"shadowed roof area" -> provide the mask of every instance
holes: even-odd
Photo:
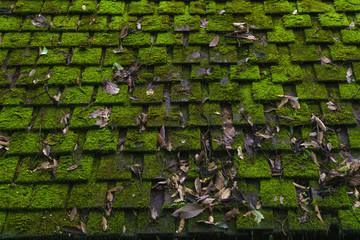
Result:
[[[357,83],[360,76],[360,29],[357,21],[360,17],[360,1],[356,0],[266,0],[165,1],[63,0],[2,0],[0,6],[0,166],[0,237],[6,239],[49,237],[130,238],[220,238],[269,239],[294,238],[325,239],[331,235],[338,239],[356,237],[360,232],[358,190],[360,183],[360,126],[360,88]]]

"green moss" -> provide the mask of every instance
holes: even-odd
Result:
[[[238,59],[237,56],[237,47],[235,46],[231,46],[224,44],[219,44],[219,45],[210,49],[210,54],[209,59],[210,63],[236,63]]]
[[[20,30],[21,26],[21,25],[23,21],[21,17],[17,17],[2,15],[2,17],[0,19],[0,31],[16,31]]]
[[[335,61],[358,60],[360,60],[360,53],[358,48],[354,45],[343,45],[343,44],[339,42],[335,42],[335,44],[330,46],[329,46],[331,54],[332,60]]]
[[[173,54],[173,59],[174,63],[199,63],[201,59],[201,48],[198,46],[189,46],[184,48],[182,47],[174,47]]]
[[[51,72],[51,77],[48,82],[49,85],[75,85],[76,83],[77,78],[79,78],[81,72],[79,68],[71,67],[58,66],[54,66]]]
[[[82,107],[75,107],[72,116],[70,123],[70,129],[80,129],[78,128],[87,129],[91,128],[96,129],[100,128],[97,126],[95,126],[96,119],[92,118],[89,118],[89,114],[90,114],[101,107],[97,106],[95,106],[87,107],[89,106],[86,106]]]
[[[51,28],[52,31],[75,31],[77,28],[78,22],[80,19],[81,18],[77,15],[67,16],[69,15],[63,15],[59,16],[55,16],[53,19],[53,24]],[[74,34],[73,32],[72,34]]]
[[[174,149],[178,149],[183,151],[190,150],[199,150],[201,149],[200,142],[200,131],[199,129],[195,129],[187,128],[189,129],[179,130],[171,130],[167,131],[168,141],[170,141],[173,148]]]
[[[165,47],[155,47],[151,48],[143,48],[139,49],[139,53],[138,55],[142,62],[148,65],[152,65],[161,64],[167,63],[167,51]]]
[[[196,15],[194,16],[188,15],[190,14],[187,14],[183,15],[178,15],[174,17],[174,31],[190,31],[199,30],[200,28],[200,16]]]
[[[216,5],[215,1],[203,1],[199,0],[201,1],[191,1],[190,4],[190,14],[198,14],[203,15],[208,14],[212,14],[216,13]]]
[[[291,150],[290,139],[288,131],[288,129],[282,128],[279,133],[278,131],[271,139],[263,141],[261,144],[262,149],[267,150]]]
[[[34,65],[37,57],[38,55],[38,50],[32,50],[28,48],[24,49],[18,49],[11,51],[10,55],[7,61],[7,65]]]
[[[284,26],[290,28],[298,28],[311,27],[312,25],[310,15],[306,14],[299,15],[295,15],[291,14],[292,15],[285,15],[283,16]]]
[[[44,3],[44,5],[42,7],[41,12],[47,14],[57,14],[66,13],[68,9],[69,5],[70,2],[68,1],[47,0],[46,0]]]
[[[113,70],[112,68],[106,68],[92,67],[88,67],[83,71],[82,76],[81,83],[92,85],[102,85],[104,78],[109,79],[111,79],[112,78]]]
[[[252,85],[248,84],[246,85],[241,85],[242,93],[242,95],[240,103],[232,105],[232,115],[233,123],[236,124],[244,125],[248,126],[248,118],[252,118],[250,119],[256,124],[265,124],[264,108],[262,104],[258,104],[254,102],[251,96],[251,86]],[[240,113],[243,112],[244,114]]]
[[[83,15],[78,26],[78,30],[81,31],[103,31],[107,30],[106,25],[107,27],[107,16],[97,16],[87,15]]]
[[[35,14],[39,13],[42,7],[43,3],[44,2],[33,0],[20,0],[15,3],[15,8],[13,11],[14,13],[27,14]]]
[[[0,92],[0,105],[19,105],[24,103],[25,97],[26,92],[24,88],[14,88],[10,89],[5,89],[1,91]]]
[[[146,0],[141,0],[137,2],[131,2],[129,8],[129,14],[134,15],[145,15],[152,14],[154,11],[155,4],[153,2],[149,2]]]
[[[7,217],[7,221],[5,223],[4,229],[2,233],[2,237],[5,238],[14,238],[23,237],[25,238],[36,237],[37,235],[38,230],[40,226],[41,220],[43,213],[41,212],[17,212],[19,213],[14,212],[10,212]]]
[[[208,22],[207,31],[212,32],[220,32],[233,31],[233,16],[230,14],[224,13],[226,14],[221,15],[217,14],[208,16],[207,18]]]
[[[15,132],[11,137],[11,138],[9,146],[9,150],[6,154],[13,155],[28,155],[37,154],[41,148],[40,143],[39,134],[37,133]]]
[[[84,151],[93,152],[97,152],[99,151],[104,153],[105,152],[115,152],[117,148],[117,145],[118,133],[115,128],[115,130],[111,130],[107,128],[101,128],[103,129],[95,130],[91,130],[87,131],[86,137],[86,141],[83,147]]]
[[[359,149],[360,147],[360,141],[359,143],[360,135],[360,131],[359,127],[356,127],[352,128],[348,128],[348,134],[349,142],[351,149]]]
[[[136,119],[142,112],[142,107],[130,106],[113,106],[112,111],[110,119],[110,124],[113,125],[121,127],[138,126]]]
[[[107,187],[107,183],[91,183],[87,184],[78,184],[74,185],[70,193],[70,197],[67,205],[70,209],[71,208],[75,206],[79,209],[80,208],[92,208],[90,209],[97,208],[102,209],[104,206],[104,201],[106,193]]]
[[[60,34],[56,33],[48,33],[40,32],[42,33],[36,32],[32,35],[31,39],[30,46],[35,47],[44,47],[42,46],[50,47],[58,44],[58,40],[60,36]]]
[[[160,82],[169,82],[169,81],[173,82],[177,82],[181,80],[182,72],[182,67],[180,66],[176,66],[169,64],[165,65],[156,65],[154,68],[155,81]]]
[[[151,42],[151,37],[150,33],[146,33],[139,31],[135,31],[137,32],[132,33],[125,37],[122,41],[123,46],[129,46],[136,47],[149,46]]]
[[[100,3],[99,9],[97,12],[98,14],[102,14],[107,15],[107,14],[112,15],[119,15],[124,13],[125,7],[125,2],[120,2],[112,0],[102,0]]]
[[[347,18],[345,14],[338,13],[334,12],[327,12],[329,13],[319,14],[319,20],[322,27],[331,28],[348,27],[349,25],[348,19]]]
[[[146,131],[141,133],[140,134],[138,130],[134,129],[128,129],[127,131],[125,144],[124,145],[124,149],[125,151],[136,152],[140,152],[144,151],[149,152],[156,151],[157,149],[157,133],[154,131]]]
[[[334,212],[337,209],[341,209],[350,208],[353,204],[349,196],[346,192],[349,190],[346,186],[342,186],[337,188],[332,191],[329,191],[329,195],[323,198],[319,197],[314,197],[313,202],[313,204],[317,203],[320,209],[324,208],[328,208],[328,206],[331,206],[331,208]],[[310,181],[310,186],[315,189],[317,189],[318,185],[317,181]]]
[[[72,3],[69,8],[68,12],[71,13],[92,13],[96,11],[97,5],[97,1],[95,0],[77,0],[76,2],[72,2]],[[86,7],[85,10],[83,9],[83,5],[87,6]]]
[[[329,4],[321,1],[322,0],[298,0],[297,2],[298,8],[300,13],[317,13],[328,12],[332,10],[333,9],[332,5]]]
[[[113,49],[107,48],[106,51],[105,59],[103,65],[106,66],[113,66],[113,65],[115,62],[121,64],[122,66],[126,65],[130,65],[132,63],[136,60],[136,58],[133,51],[125,48],[124,47],[123,52],[119,53],[118,54],[113,52]],[[117,51],[119,49],[114,49],[115,50]]]
[[[33,129],[37,130],[41,128],[43,130],[56,130],[54,129],[60,130],[60,129],[65,126],[61,126],[61,120],[66,114],[70,113],[70,109],[68,108],[62,108],[46,107],[42,107],[39,112],[37,116],[36,121],[33,127]]]
[[[51,152],[55,153],[66,154],[70,154],[72,153],[78,138],[78,134],[75,133],[71,131],[68,131],[66,135],[61,134],[63,133],[52,134],[48,134],[45,140],[43,142],[51,147]]]
[[[291,60],[297,62],[308,62],[319,61],[320,57],[320,54],[318,50],[317,46],[313,45],[305,44],[298,42],[299,43],[291,44],[290,43]]]
[[[185,10],[185,4],[184,2],[168,1],[162,1],[159,3],[159,7],[158,10],[159,14],[168,14],[172,15],[179,14],[183,14]]]
[[[156,154],[144,154],[144,166],[142,174],[142,178],[151,180],[152,179],[162,179],[171,177],[171,171],[167,171],[172,168],[172,156],[168,155],[163,152],[160,152]]]
[[[205,103],[201,105],[197,104],[190,104],[189,107],[189,120],[188,125],[191,126],[210,126],[215,125],[220,126],[222,125],[220,105],[215,103]]]
[[[61,227],[66,226],[71,226],[76,227],[76,224],[80,221],[79,214],[75,217],[74,221],[72,223],[69,219],[70,212],[68,211],[60,210],[57,210],[53,211],[44,211],[44,215],[42,217],[41,221],[41,225],[38,231],[38,236],[46,236],[61,237],[59,236],[55,236],[64,233],[61,228]]]
[[[37,62],[37,65],[43,65],[43,64],[47,65],[64,64],[65,62],[65,60],[68,54],[68,49],[66,48],[56,48],[52,49],[48,49],[48,53],[45,55],[40,55]]]
[[[250,54],[246,57],[248,57],[250,62],[254,62],[255,64],[262,63],[278,63],[280,58],[279,53],[275,44],[270,43],[265,46],[267,47],[262,46],[259,41],[254,41],[254,42],[249,48],[249,52]]]
[[[319,173],[318,166],[314,164],[312,160],[310,158],[312,157],[306,157],[301,153],[297,153],[295,154],[285,154],[281,157],[283,176],[286,178],[293,178],[314,179],[318,179],[319,175]]]
[[[131,31],[136,29],[136,22],[138,21],[137,17],[133,16],[123,15],[125,16],[113,16],[111,17],[111,21],[108,22],[108,26],[107,27],[109,30],[118,31],[130,24],[129,30]]]
[[[356,4],[350,4],[352,3],[351,1],[343,0],[334,0],[334,6],[336,11],[339,12],[356,12],[360,10],[360,6]]]
[[[89,104],[93,93],[94,87],[92,86],[75,86],[73,87],[65,88],[65,89],[62,94],[60,104],[63,105],[83,104]]]
[[[251,15],[247,15],[245,18],[245,20],[249,25],[251,30],[252,29],[261,29],[265,30],[268,29],[272,29],[274,25],[272,21],[272,20],[271,16],[265,15],[264,8],[263,4],[259,3],[253,3],[252,6],[252,11]]]
[[[281,14],[288,13],[292,12],[293,8],[288,1],[284,0],[268,0],[264,2],[265,12],[267,14]]]
[[[274,228],[275,219],[273,215],[273,211],[272,210],[264,209],[260,209],[259,212],[263,215],[264,219],[262,219],[260,223],[257,223],[254,215],[252,214],[245,216],[244,216],[246,212],[245,211],[241,211],[236,221],[236,225],[237,229],[242,230],[257,229],[261,229],[263,230],[268,229],[273,230]]]
[[[131,178],[131,172],[127,166],[132,164],[133,157],[132,155],[124,154],[118,154],[114,155],[103,155],[101,158],[100,165],[98,169],[97,175],[97,179],[99,180],[106,181],[111,181],[115,180],[115,181],[132,179]]]
[[[275,83],[286,83],[299,81],[303,81],[305,80],[307,76],[305,71],[298,65],[289,63],[282,63],[281,65],[277,66],[271,66],[272,81]]]
[[[328,99],[328,93],[327,95],[326,85],[324,84],[311,81],[305,81],[301,83],[296,85],[296,93],[300,100],[324,100]]]
[[[89,180],[94,160],[92,156],[87,155],[83,155],[80,157],[75,157],[68,155],[64,155],[66,156],[61,156],[59,160],[59,165],[57,169],[55,181],[60,182],[75,182],[77,183]],[[66,169],[75,164],[79,167],[72,171],[69,171]]]
[[[163,96],[164,85],[153,85],[150,87],[149,87],[145,85],[140,85],[142,86],[137,86],[133,92],[133,96],[139,100],[134,100],[134,102],[139,103],[158,103],[162,102]],[[149,89],[152,89],[153,91],[154,92],[150,91],[149,93]]]
[[[209,84],[209,99],[212,101],[236,101],[240,99],[241,97],[241,93],[239,90],[241,85],[237,83],[228,81],[224,83],[215,82]]]
[[[258,66],[250,66],[244,65],[246,66],[240,65],[231,65],[230,70],[230,79],[235,80],[250,81],[255,80],[259,80],[260,78],[260,70]]]
[[[119,195],[114,203],[114,208],[149,208],[150,198],[150,196],[151,182],[146,181],[138,182],[140,181],[135,181],[135,182],[127,185],[124,189]],[[117,186],[123,184],[121,183],[117,183]]]
[[[359,44],[360,42],[360,32],[357,28],[356,30],[350,29],[351,30],[345,29],[347,30],[341,30],[341,35],[343,43],[348,44]]]
[[[16,179],[16,183],[25,184],[44,183],[49,183],[52,179],[52,172],[50,171],[37,171],[33,172],[33,170],[40,166],[44,162],[48,160],[43,157],[38,158],[32,157],[25,157],[22,164],[20,169],[20,173],[18,174]]]
[[[333,66],[329,64],[322,65],[318,64],[314,64],[314,67],[315,71],[318,81],[346,81],[346,76],[347,68],[344,66]]]
[[[75,48],[73,59],[71,63],[73,64],[82,65],[98,65],[100,62],[101,57],[102,53],[102,49],[100,48],[84,48],[86,49],[79,48]]]
[[[330,30],[319,29],[318,31],[316,27],[315,28],[307,29],[304,30],[305,33],[306,43],[333,43],[334,41],[334,35],[332,31]]]
[[[14,32],[16,33],[6,33],[3,35],[3,39],[0,46],[3,48],[16,48],[27,47],[29,42],[30,42],[30,33],[18,33]]]
[[[76,32],[78,33],[70,32],[65,32],[64,34],[63,32],[61,39],[60,46],[87,46],[89,41],[89,39],[90,37],[88,32]]]
[[[124,235],[123,234],[123,228],[125,225],[127,229],[127,224],[128,224],[125,219],[125,213],[121,211],[116,211],[111,217],[107,218],[108,227],[105,233],[102,228],[102,216],[105,215],[101,212],[96,212],[94,211],[89,213],[89,219],[87,223],[87,231],[88,231],[90,235],[94,235],[98,237],[100,236],[98,235],[104,235],[106,236],[116,234],[116,236]]]
[[[295,188],[291,181],[287,180],[282,180],[281,182],[277,179],[273,179],[269,180],[264,180],[260,182],[260,194],[261,202],[263,207],[286,208],[297,208],[298,204],[297,196]],[[284,198],[283,199],[283,205],[280,201],[280,197]]]
[[[0,173],[2,177],[0,181],[0,183],[11,183],[14,177],[15,171],[18,165],[19,159],[19,157],[7,157],[3,156],[1,157],[0,158]]]
[[[94,46],[119,46],[119,32],[108,33],[100,32],[96,32],[92,38],[91,41],[91,45]]]
[[[23,130],[27,129],[28,125],[29,125],[32,118],[32,114],[33,110],[32,108],[28,108],[17,106],[19,107],[4,107],[0,113],[0,129],[5,130]]]
[[[19,209],[23,209],[27,208],[30,203],[30,202],[32,195],[32,186],[24,185],[7,185],[3,184],[5,185],[0,185],[0,190],[2,194],[2,198],[0,202],[0,208],[3,209],[12,209],[10,210]]]
[[[64,208],[65,206],[66,199],[68,190],[68,185],[65,185],[55,184],[53,185],[37,185],[34,189],[33,194],[29,208],[30,209],[57,209]]]
[[[224,139],[225,137],[223,129],[216,128],[218,129],[212,129],[211,133],[212,139],[212,147],[214,151],[226,151],[225,146],[224,144],[220,143],[217,141],[214,140],[217,139]],[[233,139],[233,143],[231,147],[234,150],[238,150],[236,149],[240,146],[244,146],[244,135],[242,131],[237,131],[239,129],[234,129],[236,130],[237,134],[236,135]]]
[[[350,102],[338,102],[337,105],[338,103],[340,107],[337,111],[332,111],[326,106],[326,102],[321,102],[321,109],[323,113],[324,115],[325,113],[325,124],[334,125],[352,124],[356,124],[357,122],[353,112],[353,108]]]
[[[168,33],[158,33],[157,36],[155,44],[159,46],[164,46],[179,45],[183,45],[183,43],[182,39],[183,35],[179,33],[175,33],[175,34],[171,32],[166,32]],[[143,32],[142,34],[144,34]]]
[[[128,86],[124,85],[120,85],[120,89],[119,93],[115,95],[111,95],[107,93],[104,92],[102,88],[98,88],[95,104],[101,104],[99,105],[108,104],[116,104],[123,103],[127,100],[128,96]]]
[[[261,179],[267,178],[271,178],[271,174],[270,167],[268,163],[268,160],[263,156],[259,155],[253,158],[250,158],[246,156],[245,159],[240,159],[236,153],[235,158],[235,162],[237,166],[238,164],[238,171],[236,175],[237,178]],[[244,146],[241,147],[244,148]]]
[[[222,67],[219,65],[210,65],[202,66],[192,65],[191,72],[191,79],[202,80],[217,80],[221,79],[229,74],[228,68]]]
[[[252,5],[250,1],[236,0],[232,0],[234,1],[230,1],[226,2],[225,8],[226,12],[231,13],[241,13],[239,14],[250,13],[251,11]]]
[[[358,229],[360,228],[360,223],[358,219],[358,217],[360,209],[358,208],[354,209],[356,210],[351,209],[347,210],[339,210],[338,213],[339,218],[341,227],[342,230],[347,232],[354,233],[358,233]]]
[[[156,221],[152,221],[151,217],[148,211],[143,211],[141,212],[140,212],[137,218],[137,225],[142,227],[138,227],[138,231],[136,231],[140,234],[172,234],[175,232],[176,228],[176,219],[169,214],[169,213],[165,214],[164,213],[160,219],[159,217]]]
[[[288,104],[281,108],[277,108],[275,113],[279,116],[284,116],[289,117],[294,120],[290,121],[280,117],[279,118],[279,123],[285,125],[289,125],[298,126],[306,124],[309,124],[311,117],[311,111],[306,103],[300,102],[301,107],[299,108],[301,109],[294,109],[290,106]]]
[[[203,33],[199,32],[200,33],[194,32],[193,32],[189,34],[189,39],[188,41],[189,45],[199,45],[208,46],[209,44],[215,36],[214,34]]]
[[[287,30],[284,28],[280,26],[275,26],[273,32],[268,32],[268,41],[271,43],[290,43],[295,42],[295,36],[292,30]]]
[[[184,102],[201,101],[202,99],[202,94],[201,83],[197,82],[189,82],[185,80],[180,83],[176,84],[172,84],[171,89],[171,101],[176,102]]]
[[[316,216],[316,212],[310,212],[313,214],[308,214],[308,216],[307,221],[303,222],[300,222],[299,219],[303,216],[303,212],[299,211],[293,212],[295,211],[288,211],[288,217],[287,215],[288,223],[288,227],[290,231],[296,234],[297,233],[302,233],[305,231],[309,233],[314,232],[319,236],[324,236],[328,234],[328,231],[330,227],[331,221],[331,216],[325,213],[321,212],[322,219],[325,221],[323,222]]]
[[[269,79],[265,79],[258,82],[253,82],[252,84],[252,88],[254,100],[278,100],[278,95],[283,95],[284,93],[282,86],[283,85],[277,84],[273,84]]]
[[[351,82],[353,83],[348,84],[348,83],[339,84],[339,88],[340,94],[341,99],[346,100],[356,99],[360,99],[359,86],[355,83]]]
[[[166,107],[162,105],[152,105],[148,107],[147,118],[148,116],[147,125],[149,127],[159,127],[163,125],[167,127],[179,127],[180,125],[181,120],[180,113],[180,109],[178,105],[173,105],[168,109],[166,109]]]

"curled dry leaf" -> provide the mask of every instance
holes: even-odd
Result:
[[[315,153],[313,151],[309,151],[311,152],[312,159],[315,164],[319,167],[320,167],[319,163],[317,162],[317,158]]]
[[[179,209],[178,209],[171,215],[175,217],[179,217],[181,219],[189,219],[195,217],[201,213],[205,210],[205,208],[199,205],[195,204],[187,204],[185,205]]]
[[[354,205],[352,206],[353,210],[354,210],[360,206],[360,201],[356,201]]]
[[[50,27],[51,25],[50,21],[42,15],[40,14],[38,15],[34,18],[31,21],[34,26],[43,28]]]
[[[331,59],[330,59],[325,56],[321,54],[320,59],[321,57],[321,65],[329,64],[332,63]]]
[[[327,106],[329,110],[333,111],[337,110],[337,106],[332,102],[330,101],[326,103],[326,107]]]
[[[102,227],[103,231],[106,231],[108,227],[107,220],[103,215],[102,218]]]
[[[324,131],[328,130],[327,129],[325,125],[320,119],[321,118],[319,118],[313,114],[312,113],[312,118],[316,121],[317,125]]]
[[[220,10],[219,13],[219,15],[223,15],[226,11],[224,10]]]
[[[101,118],[99,119],[96,120],[95,125],[100,126],[100,128],[102,128],[108,125],[108,121],[109,122],[112,109],[110,107],[109,110],[106,106],[106,108],[102,108],[98,109],[91,113],[89,113],[89,119],[93,118],[95,119],[99,117]]]
[[[250,40],[258,40],[253,34],[249,33],[245,33],[240,35],[239,34],[239,38]]]
[[[324,221],[323,220],[319,209],[318,204],[315,204],[314,208],[317,214],[316,216],[317,216],[320,221],[324,223]]]
[[[207,28],[207,26],[209,22],[205,19],[201,18],[203,19],[200,19],[201,24],[200,28]]]
[[[103,88],[102,88],[104,92],[110,94],[110,95],[114,95],[118,94],[120,90],[117,84],[115,84],[110,81],[106,79],[104,79],[103,82]]]
[[[86,5],[82,5],[82,10],[85,11],[86,9]]]
[[[297,15],[298,14],[298,10],[297,9],[292,12],[293,15]]]
[[[130,26],[130,24],[127,25],[127,26],[122,29],[121,28],[120,39],[121,39],[125,38],[128,34],[128,30]]]
[[[177,233],[181,233],[184,228],[185,224],[185,219],[182,218],[181,217],[179,226],[176,232]]]
[[[74,170],[78,168],[78,165],[76,164],[73,165],[67,168],[68,173],[69,172]]]
[[[346,78],[348,83],[351,83],[352,81],[352,76],[353,74],[352,69],[353,68],[349,67],[346,73]]]
[[[75,219],[77,213],[77,209],[75,205],[72,209],[71,214],[70,212],[70,217],[69,218],[71,222]]]
[[[236,207],[234,207],[234,208],[225,214],[223,218],[223,221],[228,221],[232,220],[232,219],[237,217],[240,213],[238,208]]]
[[[243,160],[244,158],[243,151],[242,153],[242,148],[240,145],[237,149],[237,151],[239,158]]]
[[[218,35],[216,35],[211,42],[210,41],[209,47],[216,47],[218,44],[220,39]]]

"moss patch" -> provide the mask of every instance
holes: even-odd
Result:
[[[30,206],[28,207],[31,209],[57,209],[64,208],[65,206],[66,198],[68,190],[68,186],[66,185],[55,184],[53,185],[38,185],[34,188],[33,195]]]
[[[27,128],[30,123],[32,116],[33,109],[32,108],[28,108],[17,106],[19,107],[7,107],[3,108],[0,114],[0,129],[5,130],[18,130],[22,129],[23,130]]]
[[[297,196],[295,188],[291,181],[285,180],[281,182],[277,179],[272,179],[270,180],[265,180],[260,182],[260,195],[262,204],[264,207],[285,208],[294,208],[298,206]],[[281,196],[283,199],[283,204],[279,201]]]
[[[84,155],[78,158],[70,155],[66,155],[59,158],[59,165],[57,169],[57,172],[55,181],[64,182],[74,182],[78,183],[80,182],[87,181],[90,177],[91,172],[93,163],[94,160],[92,156],[86,155]],[[66,169],[75,164],[79,167],[72,171],[69,171]]]
[[[71,208],[75,206],[78,208],[103,208],[107,187],[107,183],[91,183],[87,184],[75,184],[70,193],[70,197],[67,205],[70,209]]]
[[[3,238],[27,237],[33,237],[37,236],[37,233],[40,226],[41,220],[43,213],[41,212],[26,212],[28,213],[23,212],[19,213],[12,212],[8,214],[7,218],[2,235]]]
[[[124,145],[124,150],[133,152],[150,151],[156,151],[157,149],[157,134],[155,131],[149,132],[145,132],[139,133],[137,130],[133,129],[128,129],[127,131],[125,144]]]
[[[126,180],[131,179],[131,172],[129,168],[128,168],[132,163],[133,157],[132,155],[124,154],[118,154],[116,155],[105,155],[101,157],[100,165],[98,170],[97,177],[98,180],[106,180],[104,181],[113,180],[117,181],[122,180]]]
[[[99,130],[89,130],[86,135],[86,141],[84,145],[84,151],[94,152],[98,151],[105,152],[115,152],[117,147],[117,143],[118,133],[116,130],[111,130],[107,128],[103,128]]]

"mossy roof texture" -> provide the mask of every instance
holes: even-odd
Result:
[[[359,108],[360,88],[357,84],[360,73],[360,29],[356,21],[360,16],[360,2],[353,0],[229,0],[167,1],[142,0],[138,1],[106,0],[1,0],[0,8],[0,132],[11,137],[7,150],[0,149],[0,234],[2,238],[72,237],[77,234],[64,232],[62,226],[75,226],[79,221],[87,223],[88,235],[95,238],[178,237],[239,237],[243,239],[272,239],[295,236],[299,239],[326,238],[329,234],[337,238],[356,236],[360,234],[359,211],[351,210],[356,198],[347,194],[355,189],[343,186],[323,199],[317,198],[324,222],[317,220],[315,212],[308,213],[311,219],[302,225],[299,221],[302,215],[293,181],[305,186],[318,185],[319,171],[306,150],[294,151],[289,136],[309,140],[308,134],[317,130],[311,114],[321,117],[329,130],[325,137],[333,146],[331,152],[336,157],[345,144],[356,157],[360,148]],[[244,186],[253,198],[262,203],[261,211],[266,218],[260,223],[242,216],[249,209],[245,207],[240,210],[241,214],[227,223],[228,229],[196,222],[208,219],[205,213],[187,222],[182,233],[175,233],[180,221],[172,216],[171,193],[165,189],[152,190],[152,184],[172,176],[180,159],[188,161],[190,167],[186,181],[191,185],[196,177],[201,175],[194,159],[204,149],[214,157],[239,164],[235,178],[239,187]],[[139,58],[140,62],[133,92],[129,93],[126,82],[117,82],[120,89],[118,94],[113,96],[103,92],[103,80],[112,78],[114,63],[120,64],[126,69]],[[245,150],[246,138],[257,131],[266,131],[270,128],[279,128],[270,140],[262,142],[257,154],[252,156]],[[128,186],[116,196],[106,232],[101,227],[106,190],[124,183]],[[213,139],[223,136],[222,114],[230,113],[237,135],[230,150]],[[50,156],[59,162],[56,174],[51,171],[32,171],[46,160],[42,151],[45,144],[51,148]],[[102,129],[89,114],[100,108],[112,110],[108,124]],[[282,99],[278,95],[295,95],[302,108],[295,110],[289,104],[273,112]],[[282,178],[272,175],[268,158],[274,159],[280,155],[283,161]],[[150,203],[155,198],[164,204],[159,220],[151,221]],[[159,145],[158,134],[163,125],[166,131],[166,140],[172,143],[171,151]],[[217,222],[231,208],[225,205],[213,210]],[[33,26],[32,20],[41,13],[47,20],[44,27]],[[241,33],[233,34],[242,22],[251,35],[240,38]],[[335,166],[330,159],[317,159],[323,168],[331,169]],[[146,129],[139,133],[142,112],[147,114]],[[75,205],[79,213],[73,222],[69,222],[69,213]],[[246,159],[239,159],[236,149],[241,145]],[[130,169],[142,165],[142,177]],[[337,110],[329,110],[327,104],[330,100],[337,106]],[[127,37],[122,36],[120,31],[129,25]],[[213,47],[208,46],[215,37],[219,39]]]

